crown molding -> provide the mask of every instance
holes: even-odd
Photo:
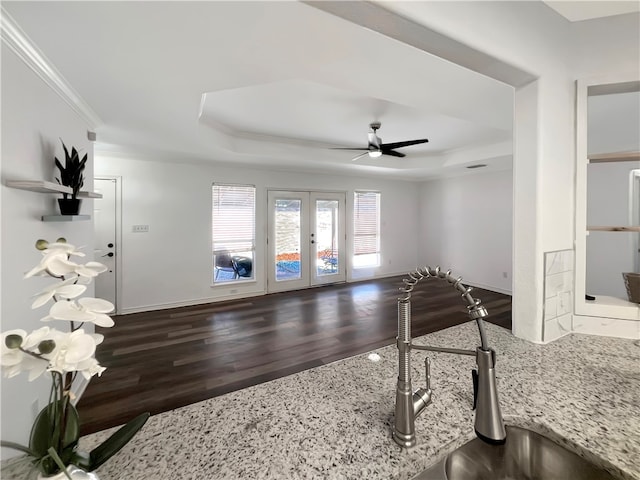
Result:
[[[57,94],[87,123],[88,127],[93,130],[104,123],[97,114],[89,105],[74,89],[70,84],[30,39],[3,7],[1,7],[0,28],[2,41]]]

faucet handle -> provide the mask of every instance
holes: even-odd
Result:
[[[430,372],[430,361],[428,357],[425,357],[425,362],[426,384],[425,388],[420,388],[415,391],[412,398],[413,402],[413,408],[414,418],[417,418],[427,406],[431,403],[432,399],[432,391],[430,387],[430,381],[431,377]]]
[[[473,406],[472,410],[475,410],[477,405],[478,393],[478,372],[476,369],[472,369],[471,374],[472,372],[473,392]]]
[[[431,390],[430,385],[431,380],[430,367],[430,361],[429,357],[425,357],[425,365],[426,385],[426,390]]]

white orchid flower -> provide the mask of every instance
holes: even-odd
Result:
[[[110,327],[114,325],[114,321],[107,314],[115,309],[112,303],[102,299],[85,297],[81,298],[76,301],[61,301],[54,304],[51,308],[48,316],[42,318],[42,321],[63,320],[78,322],[89,322],[102,327]]]
[[[68,260],[71,255],[83,257],[85,254],[77,250],[76,247],[70,244],[59,242],[49,243],[47,248],[43,250],[43,257],[38,265],[25,274],[24,278],[29,278],[36,275],[46,275],[50,273],[55,276],[61,276],[65,274],[74,271],[74,268],[69,269],[70,265],[78,265]]]
[[[111,317],[107,313],[113,312],[115,308],[113,304],[106,300],[98,298],[84,297],[77,301],[80,306],[87,311],[92,313],[95,317],[91,322],[102,327],[112,327],[115,323]]]
[[[6,338],[10,335],[18,335],[24,340],[27,336],[27,332],[20,329],[15,329],[2,333],[1,355],[0,362],[3,372],[6,377],[10,378],[19,374],[22,370],[21,364],[23,361],[26,354],[18,348],[9,348],[6,344]]]
[[[30,333],[24,340],[22,347],[26,350],[35,351],[42,341],[49,340],[53,340],[55,343],[55,338],[64,333],[48,327],[42,327]],[[41,359],[35,358],[29,355],[24,355],[22,370],[29,371],[29,382],[34,380],[47,370],[49,363],[48,361],[53,352],[51,352],[44,354],[38,351],[42,357]]]
[[[57,277],[68,276],[69,274],[73,274],[78,277],[91,279],[95,277],[99,274],[107,270],[106,266],[98,262],[91,261],[84,264],[78,264],[67,259],[67,258],[58,257],[51,260],[47,265],[47,272]]]
[[[78,265],[74,271],[81,277],[91,278],[95,277],[101,273],[107,271],[107,267],[103,264],[95,261],[90,261],[83,265]]]
[[[86,255],[78,249],[83,248],[81,247],[77,248],[73,245],[65,242],[52,242],[47,245],[47,248],[43,250],[43,254],[47,255],[57,253],[63,253],[66,255],[78,256],[83,257]]]
[[[45,358],[36,358],[24,352],[24,350],[34,351],[33,347],[38,345],[41,341],[52,337],[48,327],[34,331],[28,336],[24,330],[14,330],[6,332],[2,334],[2,369],[4,374],[9,378],[17,375],[23,371],[29,371],[29,381],[33,381],[46,371],[48,366],[48,360]],[[20,346],[23,350],[19,348],[15,348],[11,349],[6,346],[6,337],[10,335],[19,335],[24,339]]]
[[[77,364],[77,370],[82,374],[85,379],[89,380],[93,376],[97,374],[99,376],[107,369],[101,366],[95,358],[91,357],[82,362]]]
[[[72,299],[77,297],[86,291],[86,286],[75,284],[77,277],[74,277],[61,282],[51,285],[47,287],[37,294],[35,299],[31,307],[33,309],[40,307],[46,303],[55,296],[65,299]]]
[[[45,326],[33,331],[25,337],[22,344],[22,348],[32,351],[35,348],[44,340],[53,339],[59,332],[54,329]]]
[[[70,333],[61,333],[55,337],[56,346],[51,355],[50,362],[48,370],[63,373],[77,371],[86,368],[92,364],[91,359],[96,360],[93,358],[96,348],[96,344],[94,339],[91,334],[86,334],[82,328]]]

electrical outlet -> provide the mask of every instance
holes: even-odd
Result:
[[[132,228],[132,232],[135,233],[144,233],[149,232],[149,225],[133,225]]]

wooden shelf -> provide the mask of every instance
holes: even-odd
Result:
[[[621,232],[640,232],[640,226],[587,226],[587,231],[600,231]]]
[[[592,155],[588,155],[588,159],[590,163],[622,162],[625,161],[640,161],[640,152],[618,152],[598,154]]]
[[[90,220],[90,215],[45,215],[41,217],[43,222],[64,222],[79,221],[83,221]]]
[[[45,181],[21,181],[10,180],[6,181],[6,186],[14,188],[43,193],[63,193],[72,194],[73,190],[71,187],[63,186],[56,183]],[[79,198],[85,198],[98,199],[102,198],[102,194],[88,191],[80,191],[77,196]]]
[[[77,198],[83,198],[100,199],[103,197],[102,194],[86,191],[80,191],[77,196]]]
[[[6,186],[14,188],[43,193],[65,193],[70,194],[73,192],[71,188],[47,181],[7,181]]]

